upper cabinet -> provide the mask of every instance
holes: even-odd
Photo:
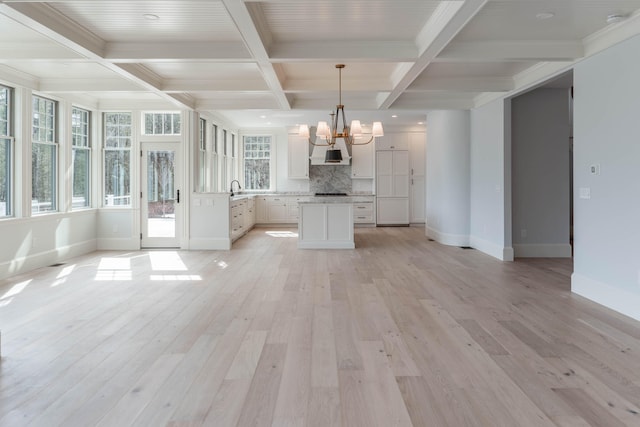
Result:
[[[293,134],[289,134],[288,139],[288,178],[293,179],[309,179],[309,144],[308,139]]]
[[[352,145],[352,162],[351,175],[352,179],[373,179],[375,174],[375,159],[374,152],[376,143],[374,139],[371,143],[363,145]]]
[[[409,134],[405,132],[401,133],[387,133],[382,137],[376,138],[376,150],[409,150]]]

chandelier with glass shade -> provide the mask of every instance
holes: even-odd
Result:
[[[341,150],[335,146],[338,139],[342,138],[346,144],[353,145],[363,145],[371,143],[375,137],[379,137],[384,136],[382,124],[380,121],[373,122],[371,137],[365,141],[362,134],[362,126],[359,120],[353,120],[349,126],[347,126],[341,92],[342,87],[341,80],[342,69],[346,67],[343,63],[335,66],[339,71],[339,102],[334,112],[330,113],[331,119],[331,126],[325,121],[319,121],[316,130],[315,136],[323,142],[316,142],[310,136],[309,126],[305,124],[300,125],[299,132],[299,136],[308,138],[310,144],[317,146],[328,146],[325,157],[325,162],[332,163],[336,163],[342,161],[342,157]]]

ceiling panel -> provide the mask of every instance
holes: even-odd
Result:
[[[185,79],[198,79],[202,78],[211,79],[229,80],[248,79],[262,79],[259,67],[254,63],[232,63],[175,61],[173,62],[153,62],[144,65],[150,70],[164,78]]]
[[[640,7],[640,0],[539,0],[535,1],[515,0],[494,0],[489,2],[457,36],[455,41],[463,41],[467,42],[505,40],[580,40],[608,25],[606,19],[609,14],[618,13],[629,14]],[[539,19],[538,14],[550,13],[554,15],[546,19]]]
[[[467,77],[471,76],[482,77],[510,77],[521,72],[534,65],[536,62],[472,62],[463,64],[459,63],[436,62],[431,64],[422,74],[419,78],[438,77]]]
[[[287,1],[265,2],[260,4],[267,25],[275,42],[327,41],[351,41],[376,40],[382,41],[413,40],[436,9],[440,1],[410,0],[385,1],[381,0],[348,0],[300,1],[291,0]]]
[[[188,0],[172,1],[145,1],[115,2],[100,0],[92,1],[53,2],[49,5],[104,40],[113,42],[140,41],[237,41],[241,40],[238,32],[223,4],[218,1],[192,1]],[[155,15],[159,18],[155,20],[144,19],[147,14]]]

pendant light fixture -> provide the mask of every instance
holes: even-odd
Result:
[[[335,147],[336,142],[338,138],[342,138],[346,144],[353,145],[364,145],[372,142],[375,137],[380,137],[384,135],[381,121],[373,122],[371,138],[365,142],[356,141],[362,138],[362,128],[359,120],[353,120],[348,128],[342,101],[341,90],[342,89],[341,78],[342,69],[346,67],[343,63],[335,66],[339,71],[339,102],[336,106],[335,112],[331,112],[331,126],[325,121],[319,121],[316,130],[316,137],[324,138],[324,142],[317,143],[311,139],[308,125],[304,124],[299,127],[299,136],[308,138],[310,144],[317,146],[328,146],[325,157],[325,162],[332,163],[336,163],[342,161],[342,155],[340,149]]]

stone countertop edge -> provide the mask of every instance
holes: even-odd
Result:
[[[363,202],[374,202],[369,198],[372,196],[357,196],[321,196],[317,197],[311,196],[306,200],[301,200],[297,203],[302,204],[349,204]]]

